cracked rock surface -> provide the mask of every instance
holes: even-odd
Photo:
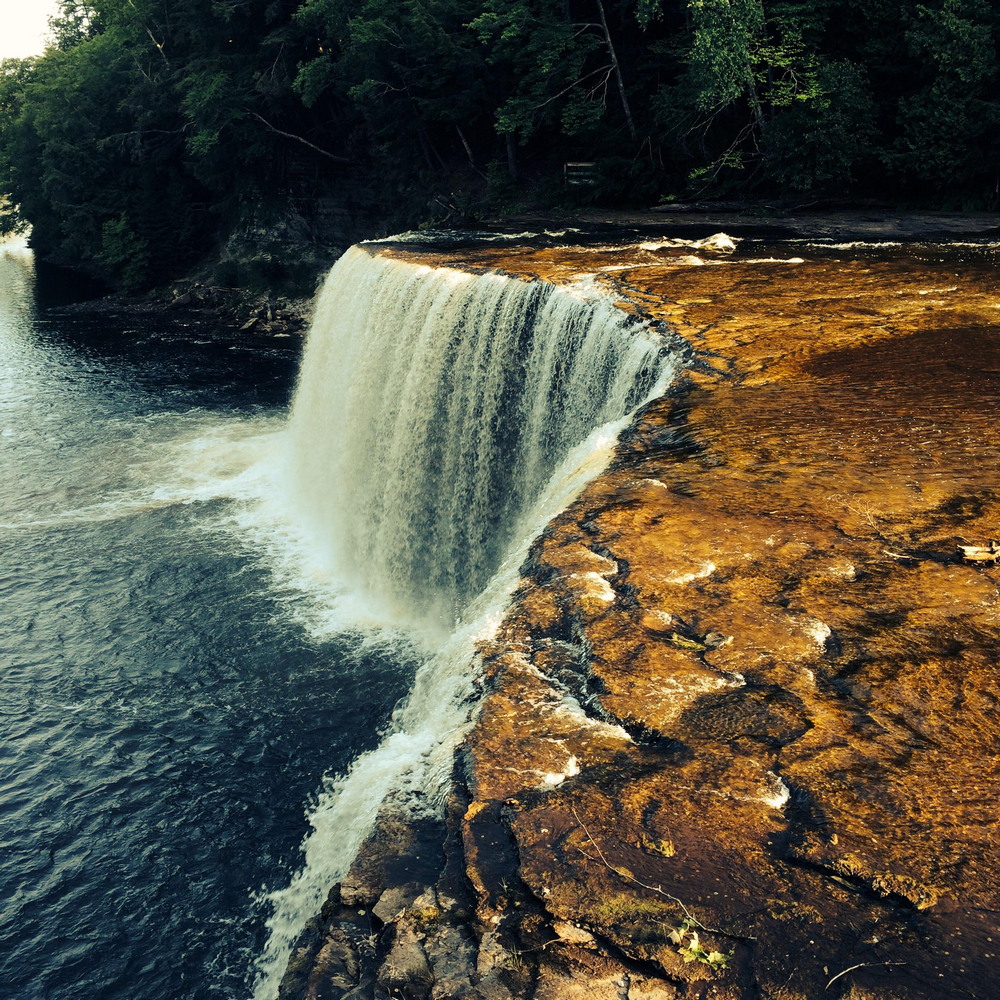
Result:
[[[362,997],[713,1000],[927,1000],[1000,997],[1000,865],[998,861],[1000,570],[991,560],[968,561],[960,545],[983,548],[1000,534],[1000,294],[993,249],[912,245],[890,249],[741,245],[734,251],[643,243],[592,248],[492,248],[434,260],[569,281],[584,272],[611,286],[626,307],[668,324],[693,344],[696,362],[624,435],[614,463],[536,540],[505,622],[482,654],[487,693],[476,725],[459,752],[448,815],[427,829],[387,814],[344,885],[336,888],[285,982],[284,998]]]

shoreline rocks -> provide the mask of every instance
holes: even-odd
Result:
[[[304,336],[312,319],[313,298],[255,294],[239,288],[220,288],[191,279],[174,283],[168,287],[142,297],[115,294],[56,307],[57,311],[78,314],[112,314],[163,318],[198,330],[200,334],[248,334],[258,336]]]

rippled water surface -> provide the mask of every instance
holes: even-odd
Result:
[[[262,508],[281,501],[260,472],[277,450],[298,356],[294,341],[234,342],[132,318],[86,317],[46,310],[36,299],[34,264],[23,246],[0,246],[0,852],[0,991],[3,1000],[197,1000],[246,996],[264,936],[261,890],[286,883],[307,827],[305,810],[326,772],[375,744],[392,706],[408,687],[413,665],[342,638],[324,639],[305,627],[287,581],[282,584],[251,539]]]

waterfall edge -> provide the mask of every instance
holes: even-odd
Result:
[[[720,1000],[823,995],[937,997],[942,981],[991,996],[999,878],[990,808],[997,787],[982,766],[1000,734],[994,710],[997,573],[966,561],[953,541],[988,536],[1000,513],[995,487],[997,402],[994,261],[942,248],[900,264],[877,248],[810,248],[810,261],[778,248],[700,269],[683,260],[651,262],[648,251],[588,256],[592,269],[612,265],[704,352],[688,386],[650,405],[609,469],[545,529],[499,639],[485,650],[491,692],[461,756],[436,875],[426,875],[423,833],[410,842],[389,817],[357,872],[331,897],[324,918],[325,948],[303,955],[303,979],[287,982],[289,999],[319,988],[394,995],[554,1000],[600,995],[671,1000],[708,990]]]
[[[433,813],[448,784],[454,749],[470,726],[481,695],[476,648],[493,637],[515,585],[528,544],[610,460],[619,436],[639,405],[658,395],[675,374],[678,360],[664,328],[646,324],[614,305],[607,292],[588,282],[568,286],[404,261],[355,247],[332,270],[317,309],[291,413],[292,454],[300,470],[298,492],[312,508],[314,526],[332,510],[335,536],[363,542],[347,561],[363,574],[353,584],[381,607],[392,626],[415,630],[431,644],[410,694],[397,708],[381,746],[358,759],[346,775],[328,783],[310,817],[313,830],[304,843],[305,863],[287,888],[270,893],[269,943],[260,961],[255,998],[274,997],[283,955],[321,903],[327,888],[361,850],[384,803],[429,803]],[[404,597],[441,584],[407,553],[434,554],[449,574],[452,551],[483,559],[488,541],[493,548],[448,629],[439,633],[420,607],[415,618],[399,606]],[[388,411],[387,430],[374,439],[367,429]],[[420,489],[395,482],[401,468]]]

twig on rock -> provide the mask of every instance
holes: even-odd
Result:
[[[649,885],[636,878],[633,874],[623,867],[616,867],[610,864],[586,825],[577,813],[575,807],[571,807],[572,813],[596,851],[601,862],[610,870],[619,876],[643,888],[657,893],[674,902],[679,906],[690,923],[707,931],[715,933],[721,933],[708,928],[694,917],[681,899],[667,892],[660,887]],[[580,849],[585,856],[589,857],[584,850]]]
[[[894,966],[906,965],[908,963],[902,962],[878,962],[876,963],[859,963],[845,969],[838,973],[830,979],[825,988],[827,991],[835,981],[845,975],[860,968],[871,967]]]

